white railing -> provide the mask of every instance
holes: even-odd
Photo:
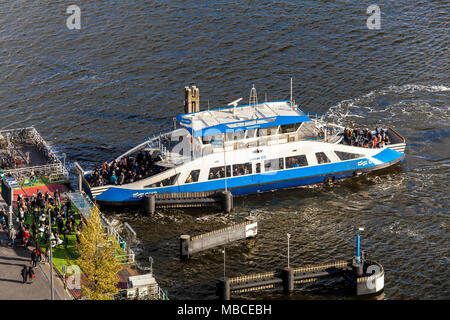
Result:
[[[84,217],[89,220],[90,216],[90,212],[94,207],[98,209],[100,215],[100,219],[102,224],[105,228],[109,237],[111,235],[115,238],[119,245],[123,243],[123,250],[128,253],[124,255],[116,256],[116,258],[120,258],[127,257],[127,262],[124,264],[130,264],[135,262],[135,253],[131,248],[129,243],[124,239],[126,238],[121,237],[119,233],[106,218],[95,203],[91,201],[89,197],[83,192],[77,192],[75,193],[68,193],[68,195],[71,200],[79,210]]]

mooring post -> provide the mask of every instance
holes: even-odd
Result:
[[[180,257],[183,259],[188,259],[189,257],[189,250],[191,239],[190,235],[181,235],[180,238]]]
[[[225,191],[222,193],[223,209],[226,213],[227,213],[231,212],[233,208],[233,197],[230,191]]]
[[[219,299],[222,300],[230,300],[230,279],[227,277],[220,280],[218,288]]]
[[[359,228],[358,233],[357,231],[356,246],[356,252],[355,263],[353,263],[352,268],[352,269],[355,274],[355,275],[359,277],[363,275],[363,263],[361,263],[360,254],[360,236],[359,232],[364,230],[363,228]]]
[[[143,198],[144,204],[144,209],[146,214],[153,214],[155,213],[156,205],[156,198],[154,193],[150,194],[146,194]]]
[[[283,288],[285,293],[290,293],[294,291],[294,269],[290,267],[285,267],[282,271],[282,278]]]

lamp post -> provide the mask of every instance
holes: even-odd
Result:
[[[225,281],[225,277],[226,263],[226,257],[225,246],[222,251],[223,252],[224,260],[224,279]]]
[[[356,263],[360,264],[360,231],[364,231],[364,228],[359,228],[357,233],[356,250]]]
[[[288,261],[287,265],[289,269],[290,263],[290,245],[289,247],[290,241],[289,242],[291,235],[292,234],[287,233],[287,241],[288,245],[287,250],[288,248],[287,257]]]
[[[50,275],[51,293],[51,300],[54,300],[54,295],[53,276],[53,269],[52,250],[52,235],[51,216],[50,212],[48,213],[49,231],[49,241],[50,259]]]

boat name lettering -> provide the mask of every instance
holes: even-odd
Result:
[[[142,198],[146,195],[148,194],[152,194],[154,192],[149,192],[141,193],[137,192],[133,194],[133,198]]]
[[[362,160],[358,161],[357,165],[360,166],[364,166],[372,164],[375,164],[370,160]]]

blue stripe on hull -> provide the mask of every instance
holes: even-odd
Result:
[[[326,177],[332,176],[336,179],[346,178],[353,175],[353,172],[385,166],[403,157],[404,155],[396,151],[389,149],[385,149],[374,157],[384,163],[377,166],[371,161],[365,158],[348,161],[326,164],[309,167],[303,167],[250,175],[220,179],[169,187],[140,190],[134,190],[112,187],[103,193],[96,197],[96,200],[108,202],[139,202],[145,193],[158,193],[199,192],[206,191],[225,190],[225,185],[235,195],[240,195],[294,187],[312,184],[323,183]]]

